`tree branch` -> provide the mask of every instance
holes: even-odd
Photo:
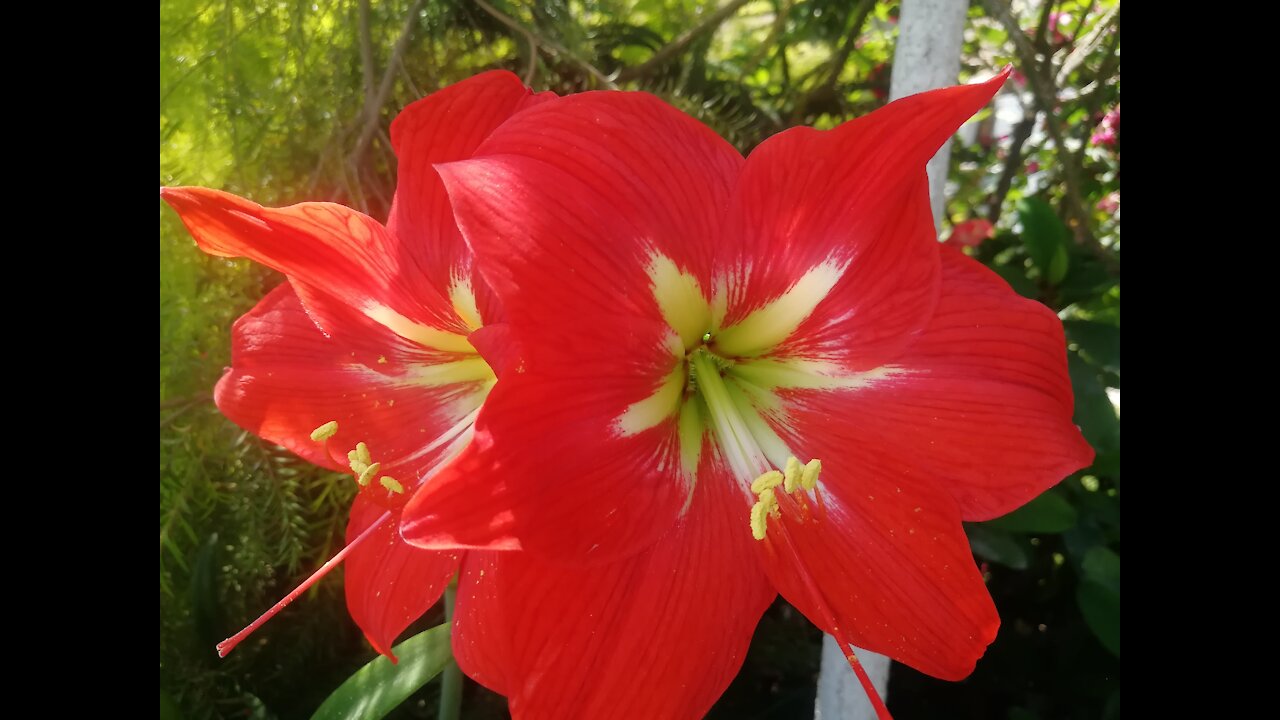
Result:
[[[496,20],[516,32],[526,37],[532,45],[536,45],[552,54],[561,56],[572,62],[607,89],[617,89],[615,83],[596,67],[560,45],[544,37],[525,27],[483,0],[475,0],[476,5]]]
[[[1004,26],[1015,47],[1019,60],[1039,108],[1044,111],[1046,130],[1058,150],[1058,156],[1063,172],[1065,184],[1064,202],[1077,243],[1083,245],[1098,246],[1090,228],[1091,219],[1084,202],[1082,192],[1081,170],[1064,142],[1065,138],[1058,115],[1054,111],[1057,95],[1056,88],[1048,71],[1038,60],[1036,50],[1019,25],[1010,7],[1008,0],[983,0],[989,13]]]
[[[861,35],[866,22],[875,5],[875,0],[863,0],[852,12],[840,46],[828,62],[814,69],[814,75],[825,69],[827,74],[824,80],[803,94],[796,103],[790,118],[790,125],[802,124],[815,107],[821,108],[830,107],[845,112],[843,98],[837,97],[836,88],[838,79],[852,52],[857,38]]]
[[[353,150],[348,159],[353,169],[360,163],[379,124],[379,111],[388,99],[394,81],[396,70],[412,36],[412,29],[425,0],[415,0],[407,15],[401,33],[394,46],[375,96],[367,98],[366,111],[364,123]],[[367,76],[372,76],[372,50],[365,59]],[[361,5],[363,9],[362,16],[367,26],[367,0],[362,0]]]
[[[713,31],[750,0],[732,0],[712,13],[701,22],[658,50],[646,61],[640,65],[621,69],[616,76],[617,82],[625,82],[645,77],[687,49],[690,44],[701,35]]]
[[[863,0],[855,11],[842,44],[836,55],[830,63],[830,73],[827,80],[827,85],[834,87],[854,48],[857,38],[861,35],[867,19],[875,4],[875,0]]]
[[[763,41],[742,66],[741,75],[745,77],[756,69],[768,54],[769,50],[773,48],[781,34],[785,29],[787,19],[793,4],[792,0],[783,0],[776,7],[775,18],[769,33]]]
[[[1105,31],[1110,28],[1118,12],[1119,3],[1110,9],[1103,17],[1099,19],[1089,33],[1066,58],[1056,76],[1056,83],[1061,86],[1067,81],[1071,73],[1076,70],[1104,39]]]
[[[1013,179],[1021,166],[1022,154],[1022,148],[1034,128],[1037,119],[1038,111],[1034,108],[1016,125],[1012,134],[1011,143],[997,187],[988,204],[987,218],[993,225],[998,222],[1001,215],[1004,201],[1011,187]]]
[[[369,0],[361,0],[358,4],[358,24],[359,46],[362,64],[362,76],[365,99],[364,116],[366,120],[376,112],[374,79],[375,73],[369,15],[370,13]]]

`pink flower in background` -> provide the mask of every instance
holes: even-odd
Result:
[[[1051,13],[1049,17],[1049,22],[1048,29],[1052,33],[1051,40],[1052,46],[1057,47],[1067,44],[1071,39],[1066,36],[1060,29],[1071,23],[1073,19],[1069,13]]]
[[[987,219],[977,218],[956,224],[945,243],[954,247],[975,247],[979,245],[985,240],[994,236],[994,227]]]
[[[1039,163],[1033,160],[1027,163],[1027,173],[1032,174],[1040,171],[1041,167],[1040,167]]]
[[[1106,114],[1090,138],[1091,143],[1098,146],[1114,146],[1118,142],[1120,130],[1120,105],[1118,105]]]
[[[1095,205],[1098,210],[1108,214],[1113,214],[1119,211],[1120,207],[1120,191],[1115,191],[1108,194]]]

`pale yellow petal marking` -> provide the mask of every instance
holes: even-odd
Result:
[[[656,426],[668,419],[679,409],[679,405],[686,383],[686,376],[683,362],[679,362],[665,377],[652,395],[629,406],[615,422],[615,427],[623,437],[632,436]]]
[[[733,356],[754,356],[768,351],[790,336],[828,294],[842,276],[846,265],[829,260],[814,267],[804,274],[792,287],[777,298],[753,312],[734,326],[723,329],[715,335],[715,348],[718,353]]]
[[[479,329],[483,324],[478,308],[473,286],[469,277],[455,277],[452,281],[449,294],[453,308],[465,325],[472,331]]]
[[[702,419],[699,403],[690,400],[682,404],[678,421],[678,436],[680,444],[681,464],[686,476],[691,482],[696,479],[697,470],[700,461],[705,430],[705,424]]]
[[[728,308],[729,288],[730,282],[727,276],[721,275],[715,279],[710,311],[711,315],[711,327],[717,329],[722,327]]]
[[[906,372],[903,368],[891,365],[883,366],[869,371],[852,373],[844,370],[834,363],[825,361],[794,358],[784,359],[762,358],[737,363],[729,370],[732,375],[757,387],[769,390],[784,388],[789,389],[838,390],[862,388]]]
[[[474,410],[462,417],[451,427],[441,434],[432,442],[416,450],[413,454],[400,459],[400,465],[408,464],[426,456],[448,443],[457,443],[466,444],[474,433],[474,424],[479,412],[479,407],[483,399],[483,395],[481,395]],[[443,460],[436,462],[437,467],[443,467]],[[446,452],[441,457],[448,457],[450,453]]]
[[[484,359],[478,356],[459,360],[441,363],[414,365],[398,378],[405,384],[435,386],[464,383],[496,381],[496,377],[492,369]]]
[[[672,260],[656,252],[651,258],[647,270],[652,286],[654,297],[666,322],[680,337],[684,351],[693,348],[700,342],[703,334],[710,329],[710,310],[708,302],[697,279],[691,274],[680,270]]]
[[[387,306],[376,303],[370,303],[362,308],[363,313],[369,318],[382,325],[401,337],[426,347],[444,352],[475,353],[475,349],[464,335],[443,330],[413,321]]]

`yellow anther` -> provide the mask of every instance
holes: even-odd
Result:
[[[403,493],[404,489],[400,483],[390,476],[382,476],[379,481],[382,486],[393,493]]]
[[[784,491],[789,494],[794,492],[797,488],[801,477],[802,467],[798,459],[792,456],[787,459],[784,474]]]
[[[368,464],[361,461],[356,450],[353,450],[348,452],[347,456],[349,461],[349,466],[352,471],[358,475],[364,472],[364,471],[368,466]]]
[[[358,442],[355,449],[356,455],[360,462],[361,462],[367,465],[373,462],[367,445],[363,442]]]
[[[364,469],[361,473],[358,479],[358,483],[363,487],[368,485],[380,470],[380,463],[373,463]]]
[[[337,421],[329,421],[313,430],[310,435],[312,441],[321,442],[334,436],[337,432],[339,427]]]
[[[760,495],[783,484],[784,479],[783,474],[775,470],[773,470],[763,474],[754,480],[750,487],[753,494]]]
[[[767,517],[769,509],[765,501],[761,500],[752,507],[750,515],[750,523],[753,537],[760,542],[765,538],[767,527]]]
[[[767,516],[778,518],[781,514],[775,494],[769,491],[765,491],[760,496],[758,502],[754,504],[751,510],[750,519],[753,537],[757,540],[763,540],[767,529]],[[777,487],[776,483],[771,487]]]
[[[819,474],[821,470],[821,461],[816,458],[812,459],[804,466],[800,481],[801,486],[806,490],[813,490],[816,486]]]
[[[386,364],[388,361],[385,355],[380,355],[376,362],[379,364]]]

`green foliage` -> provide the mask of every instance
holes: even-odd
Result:
[[[261,0],[163,0],[160,9],[160,181],[226,189],[265,204],[336,200],[383,219],[394,191],[395,163],[386,129],[398,110],[429,92],[494,66],[520,73],[536,89],[566,93],[609,86],[651,91],[706,123],[746,153],[780,129],[802,124],[828,128],[880,106],[888,92],[898,3],[863,0],[750,0],[721,18],[713,12],[729,0],[392,0],[369,4],[367,33],[359,21],[360,0],[278,3]],[[1090,141],[1103,114],[1120,103],[1118,0],[1066,0],[1032,5],[1016,20],[1040,59],[1023,57],[1007,25],[973,2],[965,35],[962,80],[1012,61],[1022,74],[1043,73],[1054,93],[1045,99],[1013,80],[1006,88],[1036,120],[997,139],[992,112],[979,116],[977,142],[954,144],[943,235],[964,219],[987,217],[997,234],[971,252],[1023,295],[1045,303],[1064,319],[1078,424],[1098,455],[1094,463],[1019,512],[967,527],[975,554],[993,563],[986,576],[1005,623],[1000,637],[969,682],[949,686],[896,669],[891,706],[900,717],[952,715],[958,706],[978,717],[1118,717],[1120,215],[1109,204],[1119,191],[1119,147]],[[307,717],[373,654],[347,617],[339,581],[324,581],[224,661],[211,646],[265,609],[323,562],[341,542],[353,484],[253,438],[218,415],[210,391],[229,360],[229,327],[283,278],[249,263],[201,255],[173,214],[162,208],[160,222],[160,561],[162,717]],[[796,717],[811,709],[818,635],[782,604],[767,614],[743,670],[712,716]],[[503,717],[502,703],[472,687],[467,699],[467,717]],[[429,686],[394,712],[397,717],[434,717]],[[1040,666],[1039,657],[1073,657],[1071,672]],[[1050,11],[1065,15],[1058,38],[1044,26]],[[374,91],[386,76],[391,90],[380,103]],[[405,53],[393,54],[406,27]]]
[[[398,644],[393,649],[394,654],[403,660],[396,665],[381,655],[355,673],[326,699],[313,716],[311,720],[377,720],[385,716],[428,682],[442,672],[452,657],[450,646],[450,626],[442,624]]]

